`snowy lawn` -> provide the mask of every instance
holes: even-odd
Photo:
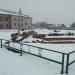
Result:
[[[12,52],[2,48],[1,50],[0,48],[0,75],[60,75],[59,71],[60,73],[60,68],[62,68],[58,65],[48,61],[37,57],[35,57],[31,55],[25,54],[22,56],[18,55],[20,54],[12,53]],[[53,69],[56,68],[55,70]]]

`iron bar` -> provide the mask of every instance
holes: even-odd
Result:
[[[66,54],[62,54],[62,65],[61,70],[61,74],[64,74],[64,55]]]
[[[68,74],[69,64],[69,54],[67,54],[66,65],[66,72],[64,73]]]

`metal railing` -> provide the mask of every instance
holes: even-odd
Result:
[[[75,51],[72,51],[67,54],[66,63],[66,69],[65,73],[68,74],[69,68],[69,66],[73,64],[74,62],[75,64],[75,59],[71,61],[70,60],[70,55],[71,55],[75,53]]]
[[[50,50],[50,49],[42,48],[43,47],[33,46],[33,45],[29,45],[29,44],[16,43],[19,44],[20,47],[20,49],[18,49],[10,46],[10,43],[8,43],[8,45],[6,45],[3,43],[4,40],[5,42],[12,42],[13,44],[14,42],[8,40],[5,40],[5,39],[0,39],[0,42],[1,44],[0,45],[1,46],[1,49],[4,46],[11,49],[10,49],[17,50],[17,51],[20,51],[20,56],[22,56],[23,53],[27,53],[51,61],[55,63],[60,64],[61,65],[61,74],[64,74],[65,73],[68,74],[68,71],[70,71],[68,70],[70,65],[73,64],[75,62],[75,60],[72,61],[70,62],[69,62],[69,57],[71,54],[75,53],[75,51],[73,51],[69,53],[64,53],[65,52],[55,51],[55,50]],[[58,53],[58,54],[61,54],[62,58],[61,58],[61,61],[57,61],[57,60],[55,60],[45,57],[42,55],[42,51],[48,51],[48,52]],[[36,54],[31,52],[31,49],[29,48],[33,47],[38,49],[38,54]],[[22,47],[24,46],[28,46],[29,51],[25,51]],[[67,59],[66,59],[66,64],[65,64],[65,56],[67,56]],[[66,66],[66,69],[63,68]],[[64,65],[66,65],[64,66]],[[65,71],[65,72],[64,72]]]

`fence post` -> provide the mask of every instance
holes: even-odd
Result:
[[[65,54],[63,52],[62,57],[62,62],[61,73],[62,75],[64,72],[64,56]]]
[[[42,56],[42,49],[40,48],[38,48],[38,56]]]
[[[8,46],[10,46],[10,42],[8,40]]]
[[[66,72],[64,73],[68,74],[69,64],[69,54],[67,54],[66,65]]]
[[[20,50],[20,56],[22,56],[22,48],[23,46],[21,42],[20,44],[20,48],[21,52]]]
[[[1,42],[1,49],[2,47],[2,39],[0,40]]]
[[[29,47],[29,54],[30,52],[30,45]]]

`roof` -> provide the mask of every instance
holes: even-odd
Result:
[[[12,12],[8,12],[0,11],[0,14],[10,15],[14,15],[19,16],[19,13],[17,11],[16,13]],[[26,17],[30,17],[27,15],[22,14],[22,16]]]

